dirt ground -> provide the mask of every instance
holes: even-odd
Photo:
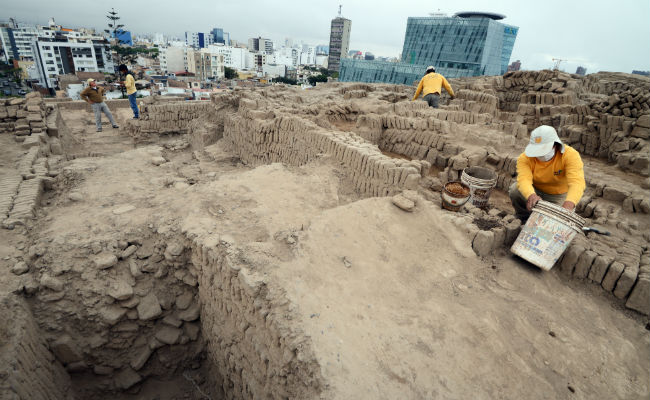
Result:
[[[353,399],[468,399],[520,398],[535,399],[648,398],[650,391],[650,335],[639,315],[614,305],[598,288],[561,278],[558,271],[543,272],[506,253],[483,261],[476,256],[466,235],[443,219],[444,210],[421,198],[412,214],[393,206],[389,198],[358,198],[337,165],[326,158],[303,167],[288,167],[277,163],[250,169],[238,162],[220,142],[206,148],[204,153],[193,154],[190,147],[176,150],[180,137],[164,138],[160,144],[134,148],[130,139],[109,128],[96,135],[89,113],[67,112],[63,116],[75,139],[62,173],[71,178],[56,192],[49,192],[30,237],[75,246],[94,240],[110,240],[126,229],[176,230],[189,223],[206,234],[229,238],[248,256],[242,261],[282,287],[300,318],[292,321],[307,333],[327,384],[322,398]],[[186,394],[169,390],[173,382],[148,381],[138,394],[113,398],[203,398],[185,379]],[[0,230],[0,255],[5,273],[19,246],[7,230]],[[11,137],[0,135],[0,174],[13,163]],[[503,210],[510,206],[506,193],[494,192],[492,205]],[[153,165],[150,158],[161,155],[169,161],[159,166]],[[76,263],[61,250],[57,263]],[[118,121],[124,121],[130,110],[117,111]],[[79,193],[81,200],[70,200],[70,193]]]

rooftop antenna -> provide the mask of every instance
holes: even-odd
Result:
[[[440,11],[442,10],[438,9],[436,10],[438,11],[429,13],[430,16],[433,17],[445,17],[448,15],[445,13]]]
[[[338,17],[339,15],[339,17],[343,16],[341,14],[342,5],[339,5]]]

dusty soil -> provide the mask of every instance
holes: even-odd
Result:
[[[242,165],[220,141],[197,154],[179,144],[184,138],[169,137],[157,145],[135,147],[130,139],[109,128],[97,135],[88,113],[66,112],[64,118],[74,138],[63,174],[69,178],[45,199],[40,217],[28,233],[28,238],[79,247],[91,241],[111,242],[121,233],[138,229],[164,235],[190,225],[207,237],[226,238],[245,254],[241,261],[283,289],[297,316],[292,322],[306,332],[327,385],[321,397],[342,399],[511,398],[545,399],[550,398],[647,398],[650,388],[647,360],[650,356],[650,337],[639,315],[616,307],[598,288],[562,279],[555,270],[547,274],[507,254],[483,260],[476,256],[466,235],[441,217],[447,211],[420,197],[412,214],[394,207],[389,198],[359,198],[342,170],[326,156],[301,168],[274,164],[253,168]],[[202,376],[200,387],[179,376],[172,380],[148,380],[137,393],[120,395],[119,399],[142,398],[161,399],[202,398],[211,377]],[[10,231],[0,230],[0,254],[5,277],[22,244]],[[12,164],[16,147],[8,136],[0,136],[0,174]],[[495,190],[490,201],[496,209],[508,210],[507,194]],[[64,246],[53,256],[58,264],[82,264],[65,253]],[[150,159],[163,155],[168,161],[156,167]],[[129,116],[129,109],[116,112],[120,123]],[[13,282],[0,278],[4,291]],[[79,193],[81,200],[70,200],[69,193]]]

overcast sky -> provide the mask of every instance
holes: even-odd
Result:
[[[339,3],[343,5],[342,15],[352,20],[350,49],[370,51],[379,56],[398,56],[403,46],[407,18],[426,16],[431,12],[444,12],[450,15],[459,11],[487,11],[505,14],[506,18],[502,22],[520,27],[510,61],[521,59],[523,69],[539,69],[552,67],[552,58],[568,59],[560,68],[574,73],[577,65],[588,67],[588,72],[650,70],[650,1],[646,0],[546,0],[542,1],[522,0],[427,0],[319,0],[182,0],[111,0],[74,1],[70,0],[25,0],[17,1],[1,0],[0,21],[14,16],[20,21],[47,24],[48,17],[55,17],[57,23],[71,27],[87,26],[103,30],[106,26],[106,13],[112,6],[119,14],[126,29],[138,34],[159,32],[182,37],[184,31],[208,31],[214,27],[223,28],[234,39],[245,42],[252,36],[268,37],[281,45],[287,37],[313,45],[328,44],[330,20],[337,15]]]

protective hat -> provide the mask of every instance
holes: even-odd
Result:
[[[564,153],[564,145],[558,136],[556,131],[553,127],[545,125],[541,125],[531,132],[529,144],[526,146],[525,151],[526,156],[531,157],[541,157],[551,152],[552,149],[555,143],[560,144],[562,153]]]
[[[426,70],[426,73],[435,72],[435,67],[433,66],[428,66]]]
[[[95,81],[96,80],[92,78],[88,78],[90,79],[87,79],[87,84],[91,84],[90,83]]]

